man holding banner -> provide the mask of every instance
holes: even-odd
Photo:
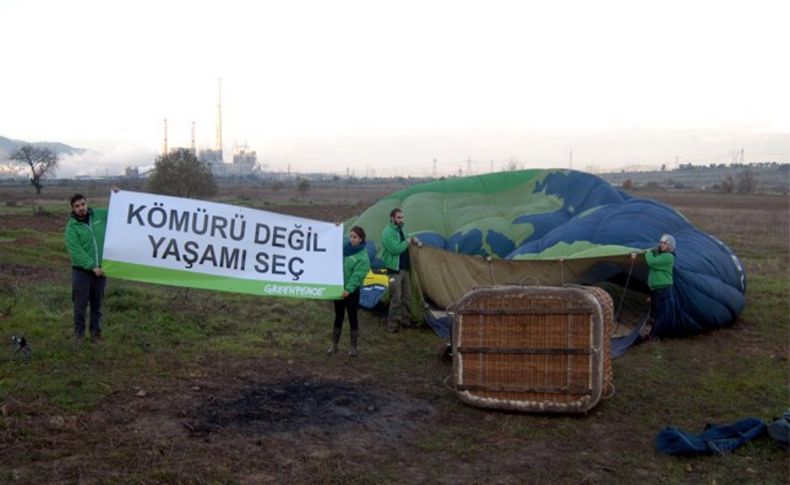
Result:
[[[71,214],[65,229],[65,238],[66,246],[71,258],[72,270],[72,294],[75,337],[78,343],[83,339],[85,332],[86,307],[90,304],[90,330],[92,341],[101,340],[101,310],[106,281],[101,264],[107,220],[107,209],[88,209],[86,198],[81,194],[75,194],[71,199]]]

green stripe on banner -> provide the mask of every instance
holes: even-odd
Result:
[[[326,299],[339,299],[342,295],[343,289],[342,285],[327,285],[290,282],[278,282],[263,280],[253,280],[157,267],[108,260],[104,259],[102,263],[102,267],[108,277],[151,283],[175,286],[271,296],[281,296],[297,298]]]

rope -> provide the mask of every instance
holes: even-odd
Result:
[[[563,285],[565,284],[564,277],[564,259],[562,258],[559,259],[561,278],[561,284]]]
[[[523,285],[526,280],[529,279],[534,280],[534,281],[537,285],[541,285],[541,280],[537,277],[536,276],[527,274],[518,282],[519,285]]]
[[[488,256],[485,258],[488,264],[490,277],[491,285],[494,286],[496,285],[496,281],[494,272],[493,261],[491,257],[492,256]]]
[[[448,384],[448,381],[453,377],[453,373],[452,372],[446,376],[443,380],[442,382],[445,387],[453,391],[457,390],[456,389],[454,385],[455,384]]]
[[[614,396],[615,394],[615,387],[614,383],[607,380],[608,388],[610,392],[602,394],[602,399],[606,400]]]
[[[628,273],[626,281],[618,306],[617,310],[614,316],[614,320],[619,326],[619,316],[621,312],[626,293],[628,289],[633,268],[634,268],[634,263],[636,259],[635,252],[632,255]]]

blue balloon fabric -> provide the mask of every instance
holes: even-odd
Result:
[[[790,445],[790,410],[783,412],[783,415],[777,418],[766,426],[770,437],[776,441],[786,446]]]
[[[695,436],[672,426],[664,428],[656,437],[656,446],[659,451],[671,455],[690,456],[702,454],[724,454],[734,450],[746,442],[758,437],[766,430],[766,425],[762,420],[755,418],[746,418],[730,425],[718,426],[709,424],[703,433]]]
[[[742,311],[745,305],[746,278],[743,268],[737,257],[724,243],[692,226],[685,217],[669,206],[649,199],[633,198],[593,175],[572,171],[551,173],[535,190],[561,197],[564,201],[563,208],[553,213],[521,216],[514,223],[532,223],[536,229],[532,236],[508,255],[507,259],[518,259],[520,255],[539,253],[560,243],[583,241],[604,245],[616,245],[644,249],[654,247],[662,234],[668,233],[675,237],[677,245],[671,300],[675,300],[670,319],[652,333],[658,337],[678,337],[718,328],[731,324]],[[646,272],[636,278],[646,281]]]

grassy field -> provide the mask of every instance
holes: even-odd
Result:
[[[787,196],[733,195],[672,192],[646,194],[675,206],[700,228],[726,242],[742,259],[748,276],[747,309],[732,327],[691,338],[664,340],[638,346],[614,362],[616,394],[585,416],[528,415],[481,410],[463,405],[446,383],[452,368],[438,359],[443,343],[427,327],[387,334],[378,315],[362,312],[359,358],[346,357],[347,333],[343,335],[340,354],[326,357],[333,310],[328,302],[267,298],[110,281],[105,300],[105,338],[101,343],[76,345],[72,338],[69,265],[62,238],[71,189],[52,188],[36,199],[29,187],[0,188],[0,339],[0,483],[149,483],[172,482],[213,483],[422,483],[787,483],[790,478],[788,452],[764,436],[728,455],[678,459],[655,452],[655,434],[669,424],[697,434],[709,422],[726,423],[750,416],[770,420],[790,407],[790,200]],[[326,220],[344,220],[397,187],[315,187],[303,195],[285,187],[275,192],[251,188],[226,189],[216,200]],[[34,350],[29,364],[11,351],[10,336],[24,334]],[[79,187],[87,194],[107,194],[106,186]]]

